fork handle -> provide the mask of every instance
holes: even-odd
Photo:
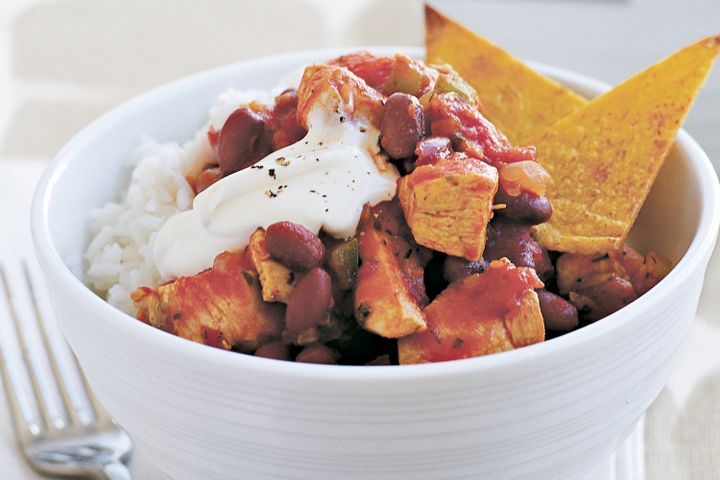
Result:
[[[98,474],[98,480],[132,480],[132,476],[126,465],[118,460],[105,464],[99,467]]]

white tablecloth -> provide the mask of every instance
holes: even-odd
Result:
[[[132,95],[163,82],[208,67],[268,53],[326,46],[373,44],[421,44],[421,0],[209,0],[200,2],[167,0],[1,0],[0,5],[0,226],[0,247],[11,241],[27,249],[20,226],[26,222],[30,191],[42,166],[70,135],[104,111]],[[439,0],[432,2],[520,56],[572,68],[613,84],[682,45],[720,29],[720,11],[715,0],[616,0],[527,2],[502,0],[464,1]],[[720,353],[720,254],[716,251],[707,279],[700,309],[666,388],[650,410],[641,436],[647,480],[706,479],[720,478]],[[720,159],[720,68],[716,68],[688,121],[688,130],[700,140],[718,167]],[[6,410],[0,399],[0,478],[24,480],[37,478],[24,464],[14,445]],[[134,467],[137,479],[162,479],[139,451]]]

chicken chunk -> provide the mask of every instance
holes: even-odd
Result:
[[[485,246],[487,225],[492,216],[493,199],[498,187],[498,173],[495,168],[479,160],[460,153],[454,153],[432,165],[422,165],[400,180],[398,194],[408,223],[415,239],[421,245],[455,256],[475,261],[481,257]]]
[[[387,338],[398,338],[426,329],[426,323],[420,305],[427,301],[422,282],[422,267],[412,259],[414,252],[404,240],[388,228],[384,228],[388,222],[383,222],[383,203],[373,209],[366,208],[361,219],[359,238],[359,250],[362,263],[359,269],[354,301],[356,319],[360,325],[367,330]]]
[[[379,128],[383,99],[382,94],[372,88],[362,79],[346,68],[338,65],[310,65],[305,70],[297,94],[298,99],[297,118],[299,125],[305,129],[309,128],[309,119],[310,113],[318,104],[324,111],[343,111],[350,119]]]
[[[625,244],[620,250],[600,255],[587,255],[568,253],[561,255],[556,262],[557,283],[560,294],[569,295],[570,300],[578,309],[585,321],[595,321],[608,315],[628,304],[657,284],[670,271],[671,265],[654,251],[644,256]]]
[[[295,272],[282,264],[272,259],[265,244],[265,231],[259,228],[250,238],[248,246],[248,251],[249,257],[254,267],[258,274],[262,290],[262,298],[267,302],[278,302],[287,303],[291,293],[297,284],[301,276],[299,272]]]
[[[544,324],[537,295],[533,289],[544,286],[532,269],[525,267],[515,267],[506,259],[493,261],[485,273],[472,275],[453,283],[434,300],[424,311],[428,325],[428,330],[398,340],[399,364],[410,364],[453,360],[484,355],[512,349],[544,341]]]
[[[399,200],[395,199],[391,201],[381,203],[370,209],[374,229],[383,232],[388,245],[397,262],[405,281],[408,285],[411,294],[422,309],[427,305],[428,299],[425,288],[424,277],[424,268],[432,258],[432,252],[416,243],[405,220]]]
[[[243,351],[252,351],[262,343],[279,335],[283,327],[283,309],[279,306],[263,302],[258,280],[248,267],[242,253],[224,252],[216,257],[212,268],[190,277],[182,277],[156,288],[141,287],[134,291],[131,296],[138,310],[137,318],[163,330],[193,341],[225,349],[237,347]]]
[[[556,264],[559,293],[566,294],[571,291],[576,291],[601,282],[610,274],[614,274],[630,282],[636,293],[641,295],[658,283],[670,271],[671,265],[656,252],[651,252],[645,257],[628,245],[623,245],[622,250],[614,251],[600,255],[588,255],[565,253],[559,257]]]

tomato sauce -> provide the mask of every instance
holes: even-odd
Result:
[[[482,354],[514,348],[512,338],[505,325],[504,319],[510,318],[518,312],[522,295],[529,289],[541,288],[543,284],[532,269],[513,266],[509,261],[504,259],[492,262],[486,272],[470,276],[461,281],[452,284],[424,311],[428,325],[428,331],[411,336],[413,348],[422,351],[425,360],[430,362],[443,361],[472,357]]]

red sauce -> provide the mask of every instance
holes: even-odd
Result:
[[[299,124],[297,120],[297,112],[298,100],[296,91],[293,89],[288,89],[276,97],[274,106],[269,114],[267,131],[270,133],[271,137],[272,150],[275,151],[297,142],[305,136],[306,132]]]
[[[429,326],[426,332],[415,334],[409,339],[413,344],[411,348],[422,351],[424,359],[432,362],[452,360],[476,356],[483,353],[491,353],[512,348],[512,340],[505,326],[504,319],[512,316],[518,312],[520,299],[524,292],[530,289],[541,288],[543,284],[532,269],[513,266],[509,261],[503,259],[491,263],[490,267],[485,273],[473,275],[452,284],[442,293],[424,311]]]
[[[368,52],[361,51],[341,56],[329,63],[348,68],[351,72],[364,80],[371,87],[379,91],[382,91],[392,69],[394,62],[393,57],[378,57]]]
[[[474,107],[466,102],[460,95],[453,93],[434,95],[430,103],[429,116],[432,134],[456,139],[460,144],[460,149],[471,155],[485,159],[492,164],[508,163],[524,160],[535,160],[535,147],[513,147],[504,135]]]

